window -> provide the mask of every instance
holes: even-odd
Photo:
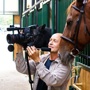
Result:
[[[0,14],[16,14],[17,16],[18,12],[18,0],[0,0]]]

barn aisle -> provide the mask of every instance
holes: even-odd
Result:
[[[28,76],[20,73],[16,70],[14,61],[13,60],[13,56],[12,58],[13,54],[13,53],[8,51],[7,49],[8,43],[7,44],[6,38],[7,32],[0,31],[0,90],[30,90],[30,85],[28,81]]]

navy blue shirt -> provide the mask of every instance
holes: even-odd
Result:
[[[39,78],[38,86],[37,84],[37,89],[35,90],[47,90],[47,86],[45,82],[40,79]],[[46,63],[45,64],[45,65],[48,70],[50,66],[52,61],[54,60],[47,59]]]

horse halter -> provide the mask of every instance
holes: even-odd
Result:
[[[87,2],[87,0],[83,0],[83,6],[82,6],[80,10],[78,7],[77,7],[73,5],[72,7],[79,12],[80,12],[80,14],[76,23],[76,28],[75,26],[74,34],[72,38],[73,39],[70,39],[64,36],[61,36],[62,39],[66,41],[67,41],[73,45],[74,45],[74,48],[71,50],[70,55],[74,56],[74,57],[78,54],[79,54],[80,51],[78,47],[78,38],[79,30],[82,18],[82,14],[84,19],[85,32],[87,32],[90,37],[90,33],[87,28],[86,23],[85,17],[85,13],[84,9]],[[74,42],[74,40],[75,40],[75,41]]]

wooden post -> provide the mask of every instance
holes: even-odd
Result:
[[[21,46],[18,44],[14,44],[14,60],[16,57],[16,53],[21,52],[23,52],[22,46]],[[20,16],[19,15],[15,15],[13,16],[14,24],[15,25],[20,25]]]

